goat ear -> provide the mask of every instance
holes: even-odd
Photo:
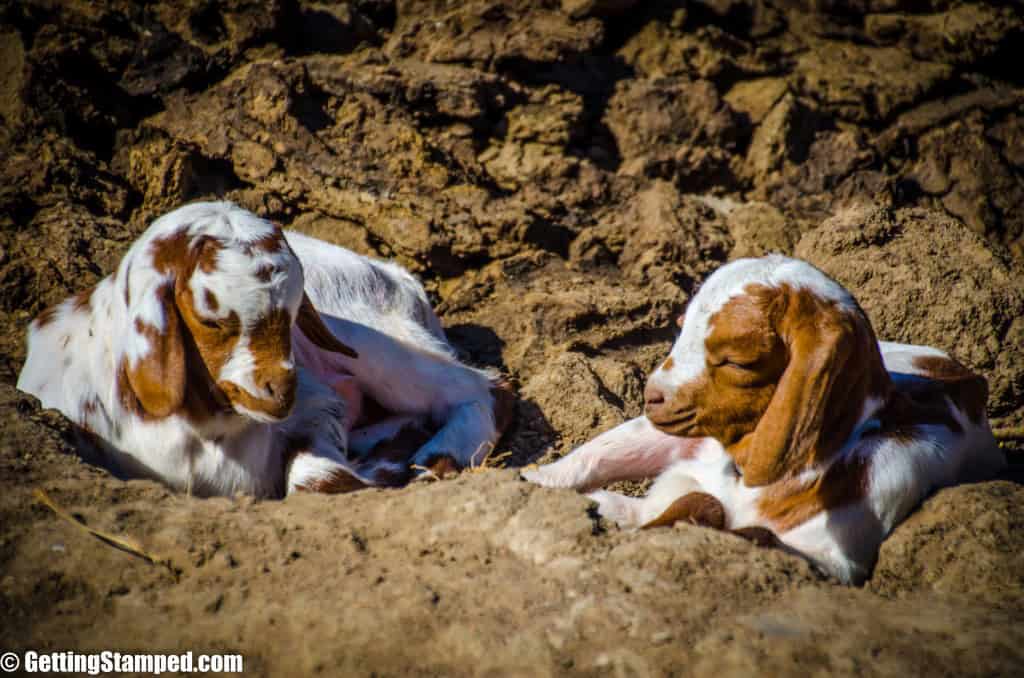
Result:
[[[803,469],[813,459],[822,457],[852,433],[851,413],[854,420],[860,415],[858,397],[868,393],[872,354],[880,367],[881,361],[873,334],[866,320],[834,307],[804,291],[787,291],[784,310],[776,323],[778,332],[789,349],[789,361],[769,404],[754,430],[730,450],[747,486],[762,486],[776,482],[789,470]],[[849,360],[865,340],[874,344],[864,348],[869,354]],[[832,397],[840,380],[844,391],[841,398]]]
[[[358,354],[355,350],[341,342],[324,323],[320,315],[307,295],[303,292],[303,296],[296,320],[296,324],[303,333],[310,341],[321,349],[342,354],[352,358],[358,358]]]
[[[185,351],[182,322],[176,305],[174,282],[165,282],[136,303],[129,313],[131,335],[128,339],[129,345],[137,348],[124,358],[128,384],[144,410],[155,418],[167,416],[180,408],[184,401],[186,381],[185,364]],[[155,324],[162,319],[162,327]]]

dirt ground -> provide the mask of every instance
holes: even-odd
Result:
[[[476,470],[450,480],[331,497],[303,495],[280,501],[189,498],[147,481],[122,482],[81,461],[69,423],[12,387],[24,357],[24,327],[37,312],[104,276],[153,217],[188,200],[224,196],[288,226],[365,253],[396,259],[423,277],[451,338],[469,362],[501,369],[519,388],[515,422],[497,450],[510,466],[553,457],[641,411],[644,376],[668,351],[679,315],[699,281],[729,258],[782,250],[810,260],[854,291],[882,338],[940,346],[989,377],[989,415],[996,426],[1024,425],[1024,15],[1014,4],[927,0],[688,0],[465,0],[270,0],[0,0],[0,650],[240,651],[252,675],[950,675],[1022,675],[1024,663],[1024,455],[1009,445],[1012,468],[1004,479],[937,492],[884,543],[872,579],[857,589],[828,581],[801,560],[698,527],[626,533],[595,518],[584,497],[523,484],[512,469]],[[158,565],[118,550],[64,521],[32,497],[37,488],[91,527],[138,541]]]

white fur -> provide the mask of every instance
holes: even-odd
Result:
[[[361,389],[398,414],[431,417],[441,430],[416,456],[421,464],[435,454],[447,453],[465,466],[476,450],[496,442],[491,375],[458,363],[420,284],[405,270],[293,232],[286,235],[293,251],[247,253],[239,246],[272,234],[276,227],[231,203],[193,203],[161,217],[132,245],[115,273],[101,281],[92,294],[88,312],[76,310],[71,299],[62,302],[50,323],[29,325],[28,353],[17,388],[37,396],[45,407],[56,408],[102,441],[110,466],[122,475],[151,477],[200,495],[250,494],[270,497],[325,478],[340,469],[362,478],[365,469],[350,461],[347,454],[352,423],[344,401],[329,385],[344,375],[354,375]],[[190,237],[213,236],[234,244],[219,251],[212,274],[197,270],[188,282],[195,297],[195,311],[210,320],[236,313],[241,321],[243,334],[215,380],[229,381],[258,399],[272,395],[254,380],[247,328],[267,310],[284,307],[294,320],[305,283],[310,298],[329,315],[327,322],[360,356],[355,360],[318,349],[293,327],[293,354],[279,357],[285,369],[299,368],[296,402],[291,415],[279,423],[241,407],[198,424],[177,413],[159,419],[139,417],[121,404],[116,383],[118,366],[124,358],[133,365],[153,349],[145,335],[135,331],[135,318],[163,332],[167,322],[155,293],[171,277],[153,268],[152,242],[184,230]],[[309,437],[310,445],[290,464],[291,477],[284,478],[283,448],[297,435]],[[268,283],[252,275],[259,266],[275,267]],[[219,301],[217,311],[207,306],[203,291],[212,290]]]
[[[307,293],[333,334],[359,354],[359,359],[327,353],[306,354],[303,342],[295,346],[296,354],[305,356],[307,368],[323,376],[341,371],[355,375],[361,389],[396,415],[428,415],[441,429],[417,453],[412,462],[423,466],[436,455],[447,454],[462,466],[468,466],[478,452],[498,442],[492,392],[495,375],[460,364],[445,336],[420,283],[409,273],[395,264],[373,260],[336,246],[290,231],[287,240],[304,265]]]
[[[696,490],[714,495],[724,506],[728,529],[760,525],[774,531],[784,545],[803,555],[843,582],[857,583],[869,576],[882,541],[931,491],[954,483],[991,477],[1005,467],[1005,459],[993,440],[987,421],[974,423],[947,398],[947,403],[963,430],[961,434],[939,425],[918,425],[915,439],[908,441],[871,434],[879,428],[876,416],[883,404],[875,398],[859,404],[862,414],[852,436],[829,463],[852,458],[870,459],[868,493],[862,500],[818,514],[791,529],[781,532],[759,512],[758,503],[767,488],[747,486],[724,448],[712,439],[682,439],[660,432],[642,416],[601,435],[556,462],[522,474],[526,479],[548,487],[570,487],[587,491],[616,479],[658,476],[645,498],[632,498],[601,490],[590,492],[602,514],[626,527],[639,527],[659,516],[679,497]],[[739,260],[723,267],[710,277],[688,307],[681,333],[672,349],[673,367],[656,369],[650,381],[667,393],[689,380],[699,377],[705,368],[704,341],[708,333],[708,318],[750,283],[774,285],[785,283],[809,290],[850,310],[857,306],[848,292],[809,264],[777,255],[755,260]],[[931,347],[879,342],[885,366],[893,380],[925,378],[913,365],[914,356],[949,356]],[[673,461],[663,450],[677,449],[688,444],[689,457]],[[804,472],[808,481],[827,471],[827,465]]]

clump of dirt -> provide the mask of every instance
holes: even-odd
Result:
[[[24,356],[24,331],[33,314],[104,276],[152,218],[189,200],[227,198],[287,226],[371,255],[395,258],[424,278],[451,339],[469,362],[496,368],[518,385],[515,422],[491,457],[514,465],[555,456],[642,411],[644,377],[668,353],[678,316],[703,278],[728,259],[780,251],[809,259],[854,291],[882,338],[942,347],[989,378],[989,416],[1000,427],[1024,423],[1024,82],[1020,75],[1024,18],[1007,5],[899,0],[811,3],[747,0],[638,3],[632,0],[312,1],[199,0],[0,2],[0,566],[0,647],[48,650],[238,651],[252,674],[591,674],[804,675],[809,672],[1017,674],[1024,665],[1021,505],[1021,451],[1007,444],[1014,470],[1007,479],[943,490],[929,500],[883,544],[873,578],[861,589],[839,587],[796,558],[693,526],[628,534],[593,517],[583,496],[534,488],[508,470],[475,470],[450,480],[330,497],[304,495],[277,502],[189,498],[147,481],[120,482],[77,458],[89,450],[64,419],[13,388]],[[57,517],[32,497],[38,487],[91,527],[134,539],[166,562],[158,566],[111,547]]]

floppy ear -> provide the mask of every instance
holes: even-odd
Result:
[[[296,319],[296,324],[303,333],[310,341],[321,349],[342,354],[352,358],[358,358],[358,354],[355,350],[341,342],[324,323],[320,315],[304,291],[301,304]]]
[[[769,404],[753,432],[730,450],[747,486],[763,486],[777,481],[789,470],[800,471],[812,460],[825,458],[848,438],[861,413],[862,405],[869,392],[883,390],[886,377],[873,333],[865,318],[834,307],[805,292],[790,292],[776,329],[789,349],[789,361]]]
[[[130,335],[127,339],[128,345],[136,348],[132,355],[125,357],[125,367],[128,383],[144,410],[154,417],[166,417],[182,406],[185,395],[185,352],[182,323],[175,301],[174,283],[167,281],[141,297],[129,311]],[[162,318],[162,327],[158,327],[154,322],[157,312]]]

